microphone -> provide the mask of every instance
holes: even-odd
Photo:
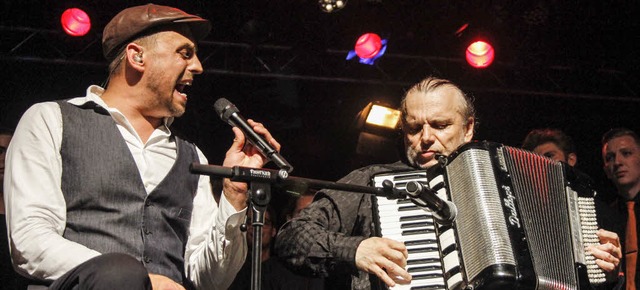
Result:
[[[411,198],[412,202],[417,205],[422,207],[426,207],[432,211],[435,220],[442,225],[449,225],[453,223],[457,215],[457,209],[454,203],[442,199],[437,196],[435,191],[419,182],[415,181],[411,181],[407,183],[406,188],[407,195]]]
[[[240,115],[238,108],[225,98],[219,98],[214,104],[214,108],[216,112],[222,120],[232,126],[238,127],[244,134],[249,142],[255,146],[263,156],[274,162],[278,167],[284,169],[289,173],[293,170],[292,165],[287,162],[261,135],[257,134],[247,122],[245,118]]]

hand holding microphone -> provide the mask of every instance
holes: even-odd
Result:
[[[294,169],[279,153],[264,138],[264,137],[257,133],[244,117],[240,116],[238,108],[225,98],[219,98],[214,105],[214,109],[221,119],[230,125],[239,128],[243,133],[247,139],[263,156],[272,161],[280,168],[284,169],[289,173]]]

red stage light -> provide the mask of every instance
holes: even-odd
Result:
[[[373,33],[367,33],[360,36],[357,41],[355,45],[355,53],[361,58],[366,59],[375,57],[379,53],[382,46],[382,40],[377,34]]]
[[[76,8],[71,8],[66,10],[65,10],[61,17],[61,23],[64,31],[68,34],[72,36],[82,36],[88,33],[91,27],[91,22],[89,17],[86,12],[80,9]]]
[[[489,66],[493,62],[495,55],[492,45],[486,42],[482,41],[476,41],[467,47],[466,54],[466,59],[468,63],[472,66],[476,68],[485,68]]]

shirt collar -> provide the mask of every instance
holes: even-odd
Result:
[[[93,102],[100,106],[104,108],[110,113],[113,118],[118,118],[113,114],[116,114],[126,119],[122,113],[118,109],[109,107],[104,101],[101,97],[105,90],[105,89],[97,85],[92,85],[87,88],[85,97],[78,97],[68,100],[68,102],[77,106],[81,106],[89,102]],[[174,121],[174,117],[165,117],[163,120],[163,127],[157,128],[170,134],[170,130],[169,128]]]

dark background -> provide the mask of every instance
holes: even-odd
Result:
[[[640,107],[639,61],[640,23],[638,4],[634,1],[559,1],[552,0],[506,1],[349,0],[345,8],[334,13],[322,13],[316,1],[290,0],[191,1],[154,1],[158,4],[170,5],[211,20],[214,31],[201,43],[199,55],[206,73],[196,79],[190,91],[187,113],[175,123],[175,129],[199,145],[212,164],[220,164],[233,137],[230,128],[215,115],[211,105],[222,96],[235,104],[244,116],[263,122],[282,145],[282,154],[295,168],[293,175],[318,179],[335,180],[360,165],[387,161],[395,158],[395,150],[374,156],[353,156],[358,132],[352,125],[357,114],[368,102],[377,101],[397,106],[405,90],[429,74],[453,80],[474,97],[480,123],[475,138],[518,147],[529,130],[541,127],[561,128],[576,140],[579,156],[578,167],[593,177],[603,194],[612,190],[601,170],[600,136],[611,127],[624,126],[640,132],[638,114]],[[4,91],[0,96],[0,114],[3,123],[13,127],[25,109],[35,102],[81,96],[89,84],[102,84],[107,74],[100,44],[101,32],[108,20],[124,7],[146,3],[142,1],[3,1],[0,22],[0,64]],[[387,52],[373,67],[344,59],[359,35],[372,31],[389,40]],[[465,44],[476,32],[485,32],[495,42],[496,62],[486,70],[472,69],[463,59]],[[76,6],[87,11],[92,19],[93,28],[85,37],[73,38],[61,32],[59,18],[64,9]],[[455,32],[466,23],[469,27],[460,33]]]

